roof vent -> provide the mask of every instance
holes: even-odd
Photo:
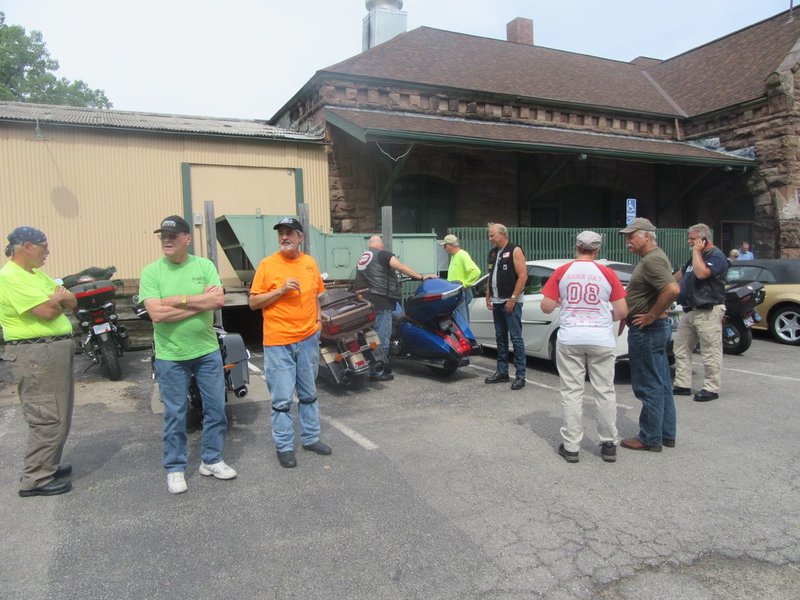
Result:
[[[368,0],[364,3],[369,14],[363,18],[362,41],[362,52],[387,41],[407,30],[407,12],[401,10],[403,5],[403,0]]]
[[[507,24],[507,41],[513,43],[530,45],[534,45],[533,27],[533,23],[531,19],[518,17]]]

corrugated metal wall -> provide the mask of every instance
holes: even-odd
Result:
[[[132,132],[105,131],[41,126],[45,138],[36,138],[33,126],[2,123],[0,127],[0,235],[4,238],[16,226],[26,224],[41,228],[48,235],[51,255],[44,269],[52,276],[63,276],[90,266],[116,265],[119,278],[136,278],[144,265],[160,256],[160,247],[153,231],[165,215],[183,213],[182,164],[268,167],[303,170],[304,195],[313,225],[324,231],[330,231],[328,167],[325,147],[319,144],[245,140]],[[215,205],[216,215],[225,214],[225,206]],[[260,208],[265,215],[274,212],[266,205]]]
[[[536,260],[560,258],[570,258],[574,257],[576,236],[581,232],[582,228],[519,228],[509,227],[509,240],[522,247],[527,260]],[[456,235],[463,247],[481,268],[486,273],[486,262],[491,246],[488,240],[488,229],[484,227],[449,228],[449,233]],[[686,240],[687,229],[658,229],[657,234],[657,244],[666,252],[674,268],[681,265],[691,256]],[[592,230],[604,236],[599,258],[628,263],[636,263],[640,259],[625,248],[625,236],[620,234],[618,228],[596,228]]]

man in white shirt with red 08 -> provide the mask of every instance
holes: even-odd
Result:
[[[559,453],[567,462],[578,463],[580,444],[583,438],[582,411],[585,378],[587,371],[596,401],[601,459],[613,463],[616,459],[616,446],[619,440],[616,424],[616,400],[614,384],[614,373],[616,340],[614,322],[627,317],[626,293],[615,271],[595,262],[601,246],[601,235],[591,231],[582,231],[577,237],[575,260],[556,269],[543,288],[542,312],[552,313],[557,307],[561,307],[556,356],[561,385],[562,434],[563,442],[559,447]]]

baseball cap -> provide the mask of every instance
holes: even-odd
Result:
[[[159,229],[155,230],[154,233],[168,232],[173,233],[183,233],[190,234],[190,228],[187,222],[181,217],[177,215],[172,215],[163,219]]]
[[[286,227],[300,231],[302,234],[303,230],[303,227],[299,220],[292,217],[283,217],[273,228],[275,231],[281,227]]]
[[[625,234],[634,232],[635,231],[648,231],[652,232],[656,231],[656,227],[647,219],[642,217],[638,217],[633,220],[625,229],[621,229],[619,233]]]
[[[576,245],[582,249],[591,250],[595,250],[600,248],[602,240],[602,236],[595,232],[586,230],[578,234],[576,240]]]
[[[438,245],[443,246],[449,244],[458,245],[459,241],[458,239],[455,235],[449,234],[448,233]]]

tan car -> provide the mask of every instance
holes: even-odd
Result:
[[[754,324],[752,329],[768,331],[780,343],[800,346],[800,259],[757,259],[748,261],[734,261],[729,268],[726,277],[729,283],[756,281],[764,283],[765,300],[755,308],[763,319],[759,322]]]

